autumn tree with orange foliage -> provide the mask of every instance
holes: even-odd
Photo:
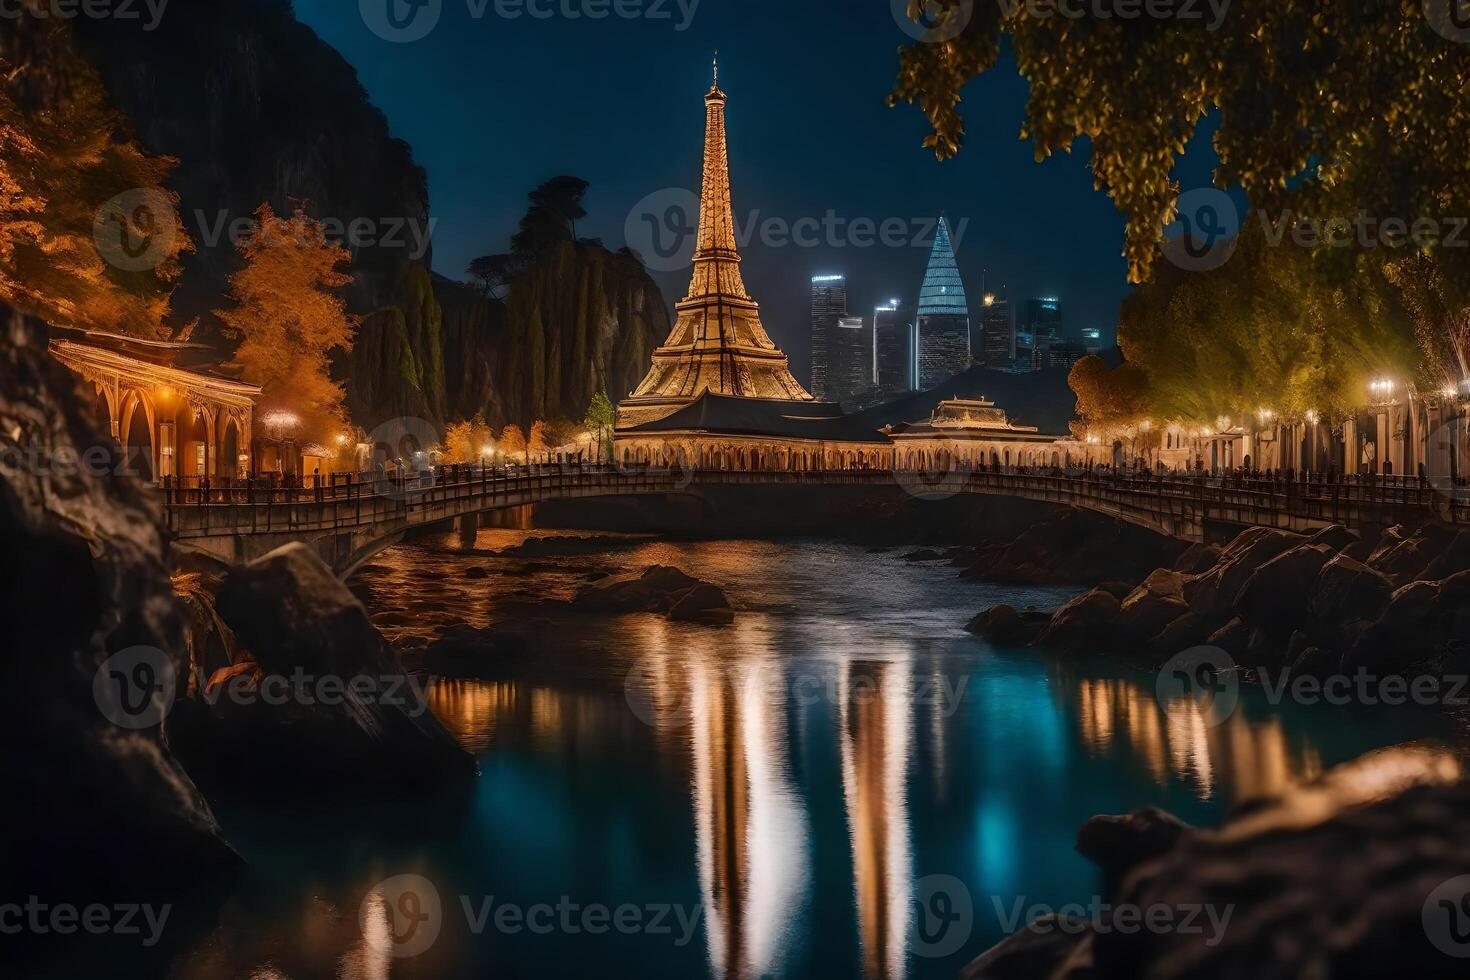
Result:
[[[178,161],[147,154],[133,137],[124,118],[112,104],[96,72],[76,51],[66,23],[20,18],[25,23],[5,28],[37,32],[31,47],[45,51],[49,64],[67,79],[59,89],[62,107],[40,112],[30,104],[25,87],[31,66],[13,64],[0,56],[0,300],[52,322],[154,339],[165,334],[164,320],[173,286],[181,272],[180,254],[193,248],[177,214],[178,197],[161,186]]]
[[[492,430],[482,414],[477,414],[473,420],[467,420],[452,424],[447,428],[444,441],[443,461],[448,463],[469,464],[481,462],[485,457],[485,448],[493,446],[494,440]]]
[[[330,358],[336,351],[351,351],[357,318],[348,314],[339,290],[352,280],[343,269],[352,258],[346,246],[328,240],[323,226],[309,215],[304,204],[298,204],[290,218],[278,217],[267,203],[256,212],[256,231],[237,246],[246,265],[231,277],[230,295],[236,307],[217,314],[231,336],[240,340],[233,362],[246,379],[263,387],[262,408],[291,410],[303,420],[303,437],[325,440],[345,422],[344,389],[330,377]]]
[[[510,424],[505,427],[499,440],[500,448],[509,458],[519,454],[529,460],[527,439],[520,427],[514,424]]]

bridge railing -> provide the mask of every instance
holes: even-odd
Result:
[[[885,469],[749,470],[687,470],[644,464],[618,466],[570,463],[507,467],[449,466],[399,474],[340,474],[320,486],[294,487],[262,480],[184,486],[165,480],[162,489],[169,528],[178,536],[349,528],[407,518],[421,520],[578,494],[667,491],[694,484],[893,485],[896,481],[920,495],[931,481],[948,492],[1023,492],[1059,502],[1088,501],[1175,515],[1236,514],[1242,523],[1273,524],[1278,516],[1333,523],[1384,523],[1435,518],[1457,524],[1470,524],[1470,491],[1460,484],[1401,477],[1336,477],[1322,474],[1168,473],[1094,468],[986,467],[948,471],[906,470],[901,475]]]

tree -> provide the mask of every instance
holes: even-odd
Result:
[[[5,31],[34,31],[33,49],[44,51],[46,64],[15,64],[0,56],[0,300],[49,321],[148,338],[165,335],[164,321],[173,287],[181,272],[180,255],[193,248],[177,213],[178,197],[162,186],[178,161],[146,153],[133,137],[125,120],[111,103],[98,76],[75,49],[68,25],[54,19],[40,24],[23,15]],[[42,111],[30,106],[25,89],[32,75],[51,69],[66,79],[55,90],[61,105]]]
[[[482,294],[488,297],[503,301],[507,296],[515,277],[522,270],[522,263],[514,255],[508,253],[484,256],[473,260],[466,271]]]
[[[616,417],[615,409],[604,391],[600,390],[593,396],[585,417],[583,424],[593,436],[599,446],[599,458],[605,458],[610,450],[609,439]]]
[[[302,418],[306,435],[322,438],[345,420],[342,387],[331,380],[329,366],[332,353],[351,351],[357,318],[347,314],[339,290],[351,282],[351,276],[342,270],[352,258],[345,246],[328,241],[323,226],[309,216],[305,204],[298,203],[290,218],[279,218],[267,203],[256,212],[256,231],[237,245],[245,266],[231,277],[230,295],[236,306],[218,314],[228,333],[240,341],[232,361],[246,379],[263,387],[263,405],[273,409],[288,409]]]
[[[530,455],[543,453],[552,447],[547,438],[547,424],[543,421],[538,419],[532,424],[527,441],[527,448],[528,460]]]
[[[519,425],[509,424],[502,432],[499,442],[500,448],[508,457],[521,453],[526,459],[529,464],[528,443],[526,437]]]
[[[587,215],[581,203],[589,185],[585,180],[571,176],[552,177],[529,193],[530,207],[521,222],[519,230],[512,240],[512,252],[531,262],[544,255],[562,241],[577,241],[576,222]]]
[[[447,429],[443,440],[444,450],[443,461],[450,463],[471,464],[481,462],[486,458],[485,450],[494,446],[493,432],[482,414],[478,414],[471,420],[467,420],[452,424]]]
[[[1207,18],[1119,18],[1106,6],[1076,5],[1077,16],[1034,17],[1029,4],[974,3],[969,0],[910,0],[911,16],[937,3],[944,15],[928,40],[904,49],[890,103],[916,103],[933,127],[925,142],[943,160],[960,151],[965,125],[957,109],[964,84],[995,67],[1006,34],[1020,73],[1029,82],[1030,98],[1021,136],[1033,140],[1037,160],[1071,148],[1077,137],[1088,137],[1096,185],[1109,194],[1127,219],[1124,248],[1133,281],[1146,281],[1157,262],[1162,229],[1175,218],[1173,167],[1205,117],[1218,117],[1216,186],[1244,188],[1253,206],[1275,213],[1289,203],[1301,214],[1352,219],[1362,210],[1379,219],[1470,215],[1470,104],[1463,96],[1464,79],[1470,75],[1470,46],[1448,40],[1420,0],[1342,3],[1331,0],[1275,0],[1231,8],[1217,23]]]

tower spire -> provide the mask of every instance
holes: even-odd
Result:
[[[664,345],[654,352],[652,368],[632,397],[620,405],[620,418],[642,421],[668,414],[707,391],[728,396],[810,401],[812,396],[790,375],[786,356],[772,343],[761,322],[758,305],[750,296],[741,275],[731,196],[725,112],[728,97],[718,86],[718,53],[712,65],[715,83],[705,95],[706,115],[704,158],[700,212],[689,293],[676,305],[677,321]]]
[[[713,62],[713,87],[717,89],[719,85],[718,76],[719,71],[718,58],[718,49],[715,50]]]

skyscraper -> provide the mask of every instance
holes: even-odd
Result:
[[[920,390],[928,390],[970,366],[969,309],[951,241],[947,220],[940,218],[929,263],[920,293],[918,308],[918,378]]]
[[[819,275],[811,279],[811,391],[818,400],[839,401],[834,388],[834,369],[836,333],[839,319],[847,315],[845,275]]]
[[[1013,367],[1016,356],[1016,333],[1009,301],[989,293],[984,296],[984,305],[981,322],[981,342],[977,352],[980,361],[988,367],[1009,370]]]
[[[891,396],[915,389],[916,384],[915,369],[914,319],[911,312],[904,310],[898,299],[893,299],[888,304],[876,308],[874,312],[874,375],[878,392],[885,396]]]
[[[873,333],[862,317],[845,316],[839,318],[833,334],[832,351],[832,368],[829,378],[832,394],[831,400],[841,403],[854,403],[873,388]]]
[[[1027,306],[1026,328],[1039,345],[1046,338],[1061,338],[1063,331],[1063,321],[1059,298],[1054,297],[1039,297],[1029,300]]]

